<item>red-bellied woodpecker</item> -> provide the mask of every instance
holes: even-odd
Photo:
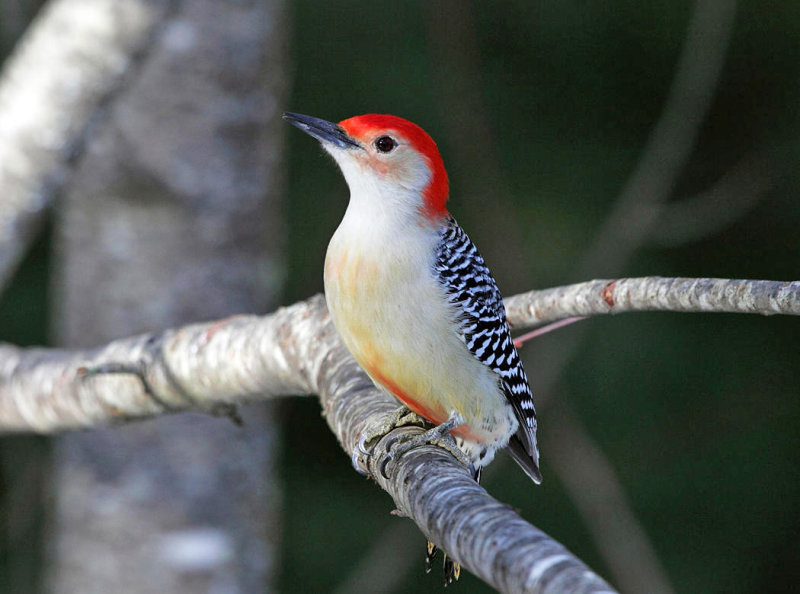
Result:
[[[449,430],[478,473],[493,459],[496,450],[508,446],[513,457],[535,483],[541,482],[536,435],[536,416],[529,383],[510,335],[501,295],[478,250],[445,208],[450,186],[440,153],[431,137],[418,126],[397,116],[372,114],[353,117],[336,124],[310,116],[286,113],[283,118],[318,139],[339,165],[350,189],[350,200],[344,218],[330,241],[325,262],[324,285],[329,311],[344,344],[376,384],[399,399],[409,409],[438,426],[440,435]]]

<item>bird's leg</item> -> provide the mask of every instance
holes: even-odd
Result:
[[[388,415],[375,422],[365,426],[358,440],[356,449],[352,453],[351,462],[355,470],[363,475],[368,476],[369,472],[361,460],[362,455],[368,458],[372,455],[372,448],[367,447],[369,443],[382,437],[397,427],[412,425],[423,427],[428,424],[426,420],[412,411],[407,406],[402,405]],[[384,462],[381,468],[386,467]]]
[[[451,430],[466,423],[464,418],[460,413],[454,412],[447,421],[419,435],[413,436],[401,436],[386,446],[389,452],[380,464],[380,472],[386,477],[385,468],[393,458],[399,458],[412,449],[422,445],[438,445],[449,452],[476,476],[476,470],[470,459],[456,444],[452,436],[448,435]],[[362,474],[368,474],[358,458],[360,454],[369,457],[372,453],[367,444],[374,440],[382,437],[395,428],[408,425],[424,426],[427,421],[406,407],[402,406],[392,413],[377,423],[365,427],[358,441],[357,448],[353,453],[352,460],[353,467]],[[399,445],[394,445],[396,441],[400,441]]]
[[[367,425],[363,430],[359,438],[357,446],[359,452],[366,456],[371,456],[371,449],[367,449],[367,444],[382,437],[395,428],[410,425],[426,426],[427,421],[412,411],[407,406],[403,405],[376,423]]]
[[[468,468],[473,469],[472,463],[468,456],[457,446],[452,436],[448,435],[451,430],[466,423],[466,421],[460,413],[454,412],[447,421],[431,429],[420,435],[405,438],[402,443],[398,444],[389,454],[389,458],[399,458],[412,449],[419,446],[431,444],[440,446],[449,452]]]

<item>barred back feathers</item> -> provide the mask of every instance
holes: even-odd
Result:
[[[448,297],[456,312],[460,337],[473,356],[497,374],[501,388],[512,407],[520,427],[509,443],[513,457],[535,482],[541,482],[541,476],[538,466],[539,455],[536,439],[537,419],[528,379],[512,340],[500,292],[489,270],[475,245],[452,217],[448,217],[442,229],[434,269],[440,281],[445,286]]]

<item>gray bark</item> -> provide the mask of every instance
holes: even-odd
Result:
[[[184,408],[211,410],[216,405],[281,395],[319,393],[326,420],[348,455],[352,455],[362,429],[397,407],[394,399],[377,389],[340,343],[321,296],[261,318],[241,316],[213,323],[189,326],[156,335],[145,335],[117,341],[99,349],[83,351],[27,350],[6,346],[0,353],[0,377],[6,390],[0,389],[0,419],[12,418],[9,393],[28,394],[16,417],[39,418],[38,431],[55,430],[59,417],[70,426],[97,423],[102,417],[120,420]],[[398,433],[420,431],[419,427],[396,429],[377,444],[372,458],[356,460],[394,499],[400,512],[411,517],[424,533],[475,574],[504,592],[565,592],[603,592],[612,590],[565,548],[523,520],[514,510],[489,496],[451,454],[436,446],[419,447],[386,467],[387,479],[379,470],[387,446]]]
[[[68,176],[75,158],[82,152],[88,130],[103,119],[105,112],[101,107],[123,88],[131,73],[136,71],[145,48],[150,44],[167,10],[168,0],[51,0],[43,9],[4,65],[0,79],[0,187],[3,193],[0,203],[0,291],[5,286],[41,225],[48,207]]]
[[[83,347],[133,333],[246,311],[262,311],[274,306],[283,276],[280,197],[282,181],[279,164],[282,129],[276,116],[284,92],[282,4],[273,0],[244,3],[199,0],[174,3],[133,80],[109,107],[105,120],[92,131],[82,160],[57,213],[54,293],[55,329],[59,343]],[[276,548],[279,499],[272,474],[275,446],[272,412],[262,406],[247,408],[245,427],[202,415],[180,415],[114,429],[69,434],[58,440],[55,454],[53,552],[49,589],[54,593],[188,591],[260,592],[268,590]]]
[[[380,473],[380,463],[394,432],[379,442],[371,459],[355,456],[357,439],[364,427],[397,406],[394,400],[377,390],[341,345],[321,297],[316,297],[262,318],[244,316],[116,341],[94,350],[21,349],[8,345],[0,346],[0,415],[3,430],[33,430],[44,432],[190,409],[225,413],[233,403],[293,394],[319,393],[326,419],[347,453],[392,495],[400,512],[413,518],[422,531],[473,572],[502,591],[559,592],[568,587],[575,591],[608,591],[607,585],[564,549],[484,492],[447,452],[429,445],[415,450],[386,467],[387,478]],[[566,317],[574,314],[572,302],[581,304],[582,313],[643,310],[712,311],[800,314],[800,282],[742,281],[719,279],[667,279],[652,278],[595,281],[561,289],[547,290],[509,298],[509,318],[516,326],[533,325],[542,318],[535,305],[540,295],[542,304]],[[398,432],[420,430],[405,427]]]
[[[43,433],[129,421],[183,410],[197,410],[227,416],[237,404],[334,389],[318,379],[323,359],[335,356],[340,345],[320,295],[263,317],[235,316],[217,321],[116,340],[98,348],[66,350],[39,348],[23,348],[0,343],[0,432],[30,431]],[[508,319],[517,329],[576,315],[597,315],[637,311],[719,312],[800,315],[800,281],[789,282],[646,277],[635,279],[601,280],[522,294],[506,299]]]
[[[596,280],[522,294],[505,300],[508,319],[515,328],[525,328],[576,316],[589,316],[638,311],[660,311],[709,313],[713,312],[800,315],[800,281],[775,281],[732,279],[643,277],[612,280]]]

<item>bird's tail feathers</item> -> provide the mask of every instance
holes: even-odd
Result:
[[[517,433],[510,438],[508,446],[511,454],[513,458],[531,479],[537,484],[542,483],[542,477],[538,462],[538,452],[535,447],[533,452],[528,452],[524,445],[523,441]]]

